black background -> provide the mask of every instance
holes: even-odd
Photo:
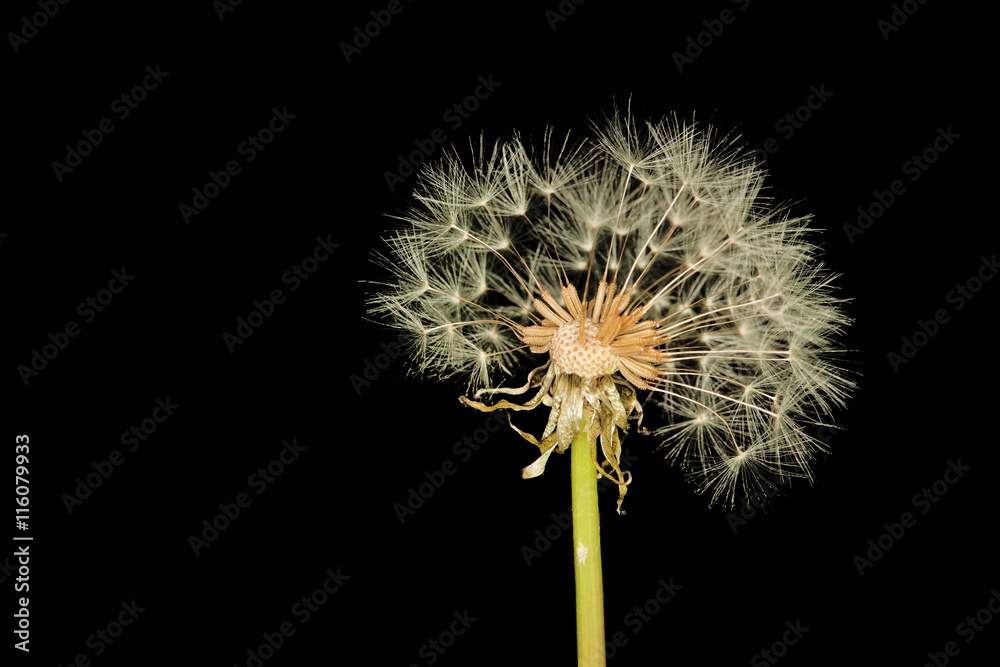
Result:
[[[586,133],[588,120],[629,98],[640,118],[676,111],[740,134],[752,150],[774,136],[781,148],[766,159],[774,191],[810,214],[855,323],[844,341],[859,386],[816,470],[816,486],[796,485],[743,524],[714,509],[653,451],[652,437],[626,441],[634,477],[623,518],[614,513],[613,493],[601,496],[607,637],[623,633],[611,665],[748,664],[797,620],[810,629],[779,664],[923,664],[952,640],[962,649],[953,664],[988,665],[998,653],[998,619],[967,644],[955,626],[984,607],[1000,581],[995,546],[995,280],[959,308],[946,297],[997,251],[990,170],[972,169],[993,142],[992,129],[977,125],[989,20],[978,11],[927,2],[885,39],[877,23],[894,12],[889,2],[853,9],[827,3],[563,3],[564,20],[552,24],[553,3],[454,8],[410,2],[348,60],[343,49],[385,4],[242,3],[220,17],[212,3],[69,3],[15,51],[7,38],[5,202],[0,254],[4,299],[3,457],[12,470],[15,434],[31,435],[30,657],[16,650],[13,664],[71,664],[81,652],[95,664],[239,664],[286,620],[297,630],[265,664],[575,665],[571,539],[551,526],[569,507],[568,457],[553,458],[543,479],[519,479],[536,451],[505,427],[468,457],[453,447],[486,421],[457,402],[461,384],[406,377],[402,363],[381,355],[395,336],[364,319],[364,281],[383,277],[368,257],[409,197],[413,177],[390,189],[384,176],[438,127],[459,147],[473,137],[538,136],[548,123]],[[231,353],[222,337],[276,288],[288,299]],[[187,224],[177,208],[234,158],[243,170]],[[107,116],[116,128],[60,182],[51,166]],[[114,117],[110,104],[157,65],[169,74],[124,121]],[[886,358],[940,308],[950,317],[908,363],[894,369]],[[860,577],[854,560],[908,510],[917,522]],[[852,243],[843,229],[898,178],[907,190]],[[189,541],[243,491],[253,502],[197,556]],[[259,496],[247,479],[294,438],[305,450]],[[19,369],[71,319],[82,331],[25,384]],[[124,268],[136,278],[89,324],[75,310]],[[251,163],[238,153],[239,144],[268,124],[276,107],[295,117]],[[119,439],[167,397],[179,407],[132,453]],[[89,639],[133,599],[145,611],[99,656]],[[125,461],[70,514],[64,498],[117,449]],[[303,625],[292,607],[338,569],[348,579]],[[932,145],[940,127],[960,137],[913,183],[902,164]],[[728,7],[736,17],[680,72],[673,58]],[[295,291],[281,277],[316,248],[318,237],[340,245]],[[924,515],[911,502],[958,460],[970,468]],[[774,125],[809,99],[811,85],[833,93],[790,138]],[[448,460],[456,471],[401,523],[398,507]],[[500,84],[456,129],[442,115],[475,92],[480,76]],[[464,611],[477,620],[441,655],[427,647]],[[670,579],[683,588],[639,625],[634,614]],[[4,32],[20,31],[39,5],[20,1],[5,7]],[[548,527],[557,538],[528,564],[524,553]],[[12,611],[16,573],[4,572],[2,589]]]

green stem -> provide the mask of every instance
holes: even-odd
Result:
[[[597,482],[597,475],[587,438],[587,432],[582,430],[571,445],[572,522],[576,591],[576,612],[578,665],[588,667],[605,667],[604,611]]]

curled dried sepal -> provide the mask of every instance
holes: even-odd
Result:
[[[530,372],[528,381],[523,387],[507,389],[484,389],[476,393],[477,398],[486,393],[502,393],[520,395],[535,387],[539,389],[532,399],[522,405],[503,399],[491,405],[463,397],[459,398],[464,404],[484,412],[505,409],[520,411],[533,409],[541,403],[551,406],[549,418],[540,440],[514,425],[508,416],[511,429],[540,449],[540,456],[522,471],[522,478],[527,479],[538,477],[544,473],[546,463],[553,452],[564,454],[580,431],[586,431],[588,445],[597,473],[619,485],[618,513],[624,513],[621,508],[627,486],[631,481],[631,474],[621,469],[621,440],[628,431],[630,414],[637,412],[641,423],[641,411],[633,387],[626,382],[609,375],[585,378],[577,375],[557,373],[555,363],[545,365]],[[598,464],[596,447],[598,440],[605,460]]]

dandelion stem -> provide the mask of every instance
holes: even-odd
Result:
[[[584,426],[571,445],[571,484],[576,606],[578,664],[587,667],[605,667],[604,610],[602,569],[598,504],[597,479],[587,436],[587,431]],[[589,415],[584,415],[584,425],[589,421]]]

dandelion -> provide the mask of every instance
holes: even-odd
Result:
[[[418,205],[404,216],[377,260],[393,276],[370,296],[369,313],[410,336],[410,358],[418,374],[441,378],[460,376],[468,383],[464,404],[481,411],[507,410],[514,430],[540,450],[537,459],[521,471],[524,478],[541,476],[550,455],[571,449],[579,606],[581,561],[600,564],[595,518],[577,517],[578,502],[596,502],[596,479],[602,475],[619,485],[618,512],[632,475],[621,468],[621,441],[632,425],[647,424],[668,459],[681,465],[713,504],[732,505],[737,493],[752,494],[770,479],[811,478],[810,463],[822,445],[808,431],[845,400],[852,384],[837,365],[836,340],[847,322],[809,236],[808,217],[795,217],[763,193],[763,172],[729,139],[717,137],[712,129],[670,117],[640,126],[628,111],[618,111],[594,126],[597,139],[577,142],[548,130],[539,146],[529,147],[517,136],[506,142],[473,144],[471,161],[452,154],[421,172],[415,194]],[[515,426],[512,413],[548,407],[547,423],[538,437]],[[593,501],[576,495],[578,475],[593,492]],[[578,518],[595,529],[586,541],[576,535]]]

